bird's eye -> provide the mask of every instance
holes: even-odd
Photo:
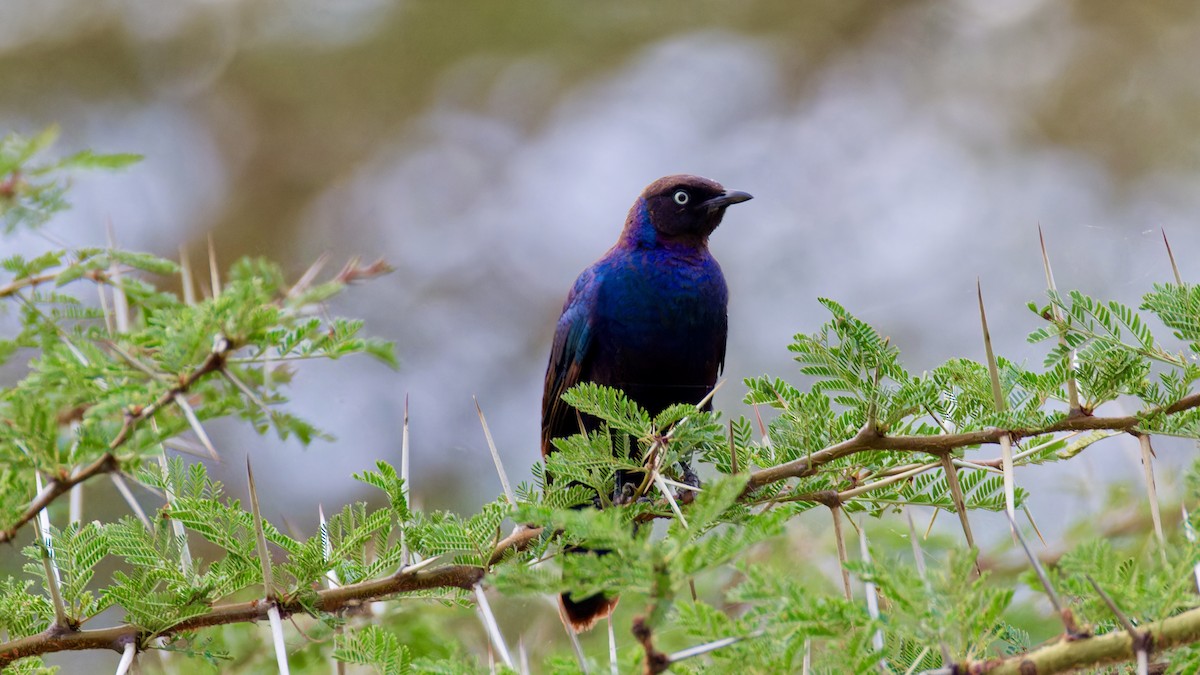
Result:
[[[680,205],[684,205],[689,202],[690,196],[687,191],[683,190],[679,190],[674,193],[673,198],[676,203]]]

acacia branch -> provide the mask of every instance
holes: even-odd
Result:
[[[0,532],[0,544],[12,541],[20,529],[31,521],[54,501],[76,486],[95,476],[119,470],[121,466],[113,453],[130,439],[138,424],[146,420],[176,397],[185,393],[201,378],[221,368],[227,355],[235,348],[230,340],[222,338],[218,346],[210,352],[203,362],[188,374],[180,377],[178,383],[168,389],[150,404],[127,411],[121,429],[109,444],[108,449],[102,456],[79,471],[72,474],[62,474],[51,479],[44,488],[31,502],[24,512],[8,527]]]
[[[1132,660],[1138,647],[1131,635],[1123,630],[1116,630],[1102,635],[1078,639],[1064,639],[1031,652],[1006,658],[960,664],[957,671],[977,675],[1043,675]],[[1140,628],[1138,637],[1148,635],[1148,642],[1153,649],[1161,651],[1200,641],[1200,608],[1196,608],[1161,621],[1150,623]]]
[[[863,428],[854,437],[811,454],[807,457],[753,472],[745,489],[750,492],[769,484],[792,478],[814,475],[821,466],[854,454],[870,451],[897,451],[920,452],[937,456],[965,447],[986,444],[998,444],[1003,436],[1010,435],[1015,439],[1060,432],[1105,430],[1133,432],[1141,422],[1158,415],[1169,415],[1200,407],[1200,393],[1193,393],[1169,405],[1155,408],[1129,416],[1103,417],[1072,415],[1042,427],[1013,429],[994,428],[954,434],[891,436]]]
[[[0,286],[0,298],[10,297],[25,289],[37,286],[46,283],[57,280],[64,270],[32,276],[21,277]],[[106,283],[109,279],[108,274],[103,270],[88,270],[81,276],[98,283]]]
[[[129,624],[104,629],[74,630],[53,627],[39,634],[0,644],[0,669],[18,659],[54,652],[99,649],[123,650],[125,645],[132,642],[141,648],[149,639],[212,626],[245,622],[256,622],[267,618],[267,610],[276,604],[263,599],[216,606],[209,612],[183,620],[155,634]],[[468,565],[450,565],[432,569],[398,573],[390,577],[318,591],[316,603],[307,605],[296,599],[280,600],[276,605],[283,616],[309,612],[308,607],[315,607],[322,612],[335,613],[402,593],[441,588],[458,588],[469,590],[485,576],[484,568]]]
[[[921,452],[941,458],[957,448],[999,442],[1003,434],[1025,437],[1061,432],[1097,430],[1132,431],[1147,418],[1161,414],[1173,414],[1200,407],[1200,392],[1183,398],[1173,404],[1134,415],[1119,417],[1070,416],[1041,428],[1008,430],[996,428],[963,433],[920,436],[891,436],[865,428],[847,440],[814,453],[805,458],[753,472],[741,499],[746,500],[759,487],[791,478],[812,475],[824,464],[861,452],[879,450]],[[213,626],[263,620],[273,603],[261,599],[213,607],[209,612],[182,621],[154,634],[130,624],[105,629],[81,630],[53,627],[39,634],[0,644],[0,668],[20,658],[67,650],[111,649],[120,651],[131,642],[141,647],[151,638]],[[316,592],[317,601],[307,606],[294,598],[277,602],[283,615],[308,613],[312,607],[332,614],[403,593],[440,588],[470,589],[487,575],[484,567],[452,565],[432,569],[398,573],[394,576]],[[1129,660],[1134,652],[1130,636],[1122,631],[1092,638],[1060,642],[1021,656],[963,664],[964,673],[1050,673],[1083,666]],[[128,441],[137,425],[205,375],[219,370],[232,346],[226,343],[211,353],[200,366],[148,406],[128,415],[122,428],[103,457],[71,478],[54,479],[30,506],[30,510],[8,531],[0,533],[0,541],[10,540],[13,532],[62,494],[89,477],[118,468],[111,451]],[[1159,649],[1200,641],[1200,608],[1147,626],[1152,646]],[[544,531],[537,527],[520,527],[498,543],[485,564],[489,567],[499,562],[509,550],[523,550]],[[843,495],[832,491],[810,495],[816,501],[838,503]],[[864,488],[882,487],[900,477],[888,477]]]

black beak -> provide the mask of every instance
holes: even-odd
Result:
[[[710,213],[724,208],[731,205],[747,201],[752,199],[752,195],[741,191],[727,191],[700,204]]]

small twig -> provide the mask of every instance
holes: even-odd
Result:
[[[19,518],[4,531],[0,532],[0,543],[11,542],[21,528],[42,513],[54,500],[94,476],[116,470],[119,464],[110,452],[103,455],[92,463],[68,476],[51,480],[43,487],[39,486],[37,494]]]
[[[68,504],[68,522],[71,524],[77,524],[82,522],[83,506],[83,490],[81,486],[77,485],[69,491]],[[79,472],[76,469],[73,474]]]
[[[664,476],[660,478],[666,484],[673,487],[694,492],[702,492],[703,488],[683,483],[669,479]]]
[[[839,500],[845,501],[880,488],[884,487],[907,480],[921,473],[928,471],[937,466],[937,464],[923,464],[915,467],[901,473],[894,474],[886,478],[871,483],[867,483],[855,488],[849,489],[838,493]]]
[[[665,671],[670,666],[670,659],[667,655],[654,648],[651,630],[643,616],[634,617],[632,628],[633,634],[642,646],[645,652],[646,660],[644,671],[645,675],[654,675]]]

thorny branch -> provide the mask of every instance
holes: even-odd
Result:
[[[105,629],[73,630],[53,627],[39,634],[0,644],[0,669],[17,659],[60,651],[103,649],[122,650],[125,644],[133,642],[142,648],[149,639],[212,626],[242,622],[254,622],[266,619],[272,603],[261,598],[252,601],[217,606],[207,613],[184,620],[156,634],[151,634],[135,626],[125,625]],[[315,608],[326,613],[335,613],[402,593],[441,588],[459,588],[468,590],[484,577],[484,568],[465,565],[449,565],[432,569],[409,572],[402,571],[390,577],[318,591]],[[278,600],[278,608],[284,616],[309,612],[305,604],[296,599]]]
[[[1006,658],[957,664],[955,672],[977,675],[1043,675],[1074,670],[1082,667],[1129,661],[1139,646],[1127,631],[1119,629],[1105,634],[1079,639],[1064,639],[1027,653]],[[1160,621],[1143,625],[1139,631],[1148,647],[1159,651],[1200,641],[1200,607]]]
[[[1155,408],[1132,415],[1115,417],[1100,417],[1080,415],[1069,416],[1041,428],[1021,429],[994,428],[953,434],[890,436],[864,428],[850,439],[813,453],[807,457],[753,472],[745,489],[749,493],[768,484],[791,478],[815,475],[820,466],[857,453],[869,451],[901,451],[918,452],[939,456],[963,447],[985,444],[998,444],[1003,436],[1008,435],[1014,439],[1061,432],[1106,430],[1117,431],[1134,431],[1142,421],[1157,415],[1170,415],[1200,407],[1200,393],[1193,393],[1167,406]]]
[[[821,466],[856,453],[882,450],[925,453],[941,459],[960,447],[998,443],[1005,434],[1018,438],[1065,432],[1098,430],[1135,431],[1139,423],[1154,415],[1173,414],[1200,407],[1200,392],[1164,407],[1122,417],[1071,416],[1037,429],[988,429],[962,433],[921,436],[892,436],[865,428],[849,439],[816,452],[805,458],[752,472],[741,499],[748,500],[756,489],[785,479],[814,475]],[[131,641],[141,647],[151,638],[210,626],[264,620],[271,604],[264,599],[214,607],[210,612],[187,619],[153,636],[131,624],[97,630],[50,629],[40,634],[0,644],[0,668],[19,658],[67,650],[113,649],[119,651]],[[90,477],[120,468],[112,451],[127,442],[138,425],[206,375],[220,370],[234,345],[224,340],[199,366],[146,407],[130,411],[105,455],[73,476],[60,476],[51,481],[17,522],[0,534],[0,542],[11,540],[17,530],[58,497]],[[1083,640],[1063,641],[1021,656],[959,665],[957,673],[1050,673],[1085,665],[1127,660],[1132,652],[1129,636],[1121,631]],[[317,609],[332,613],[411,591],[439,588],[470,588],[486,576],[486,568],[453,565],[407,573],[318,592]],[[1157,649],[1200,641],[1200,608],[1145,627]],[[520,527],[497,544],[486,565],[498,563],[511,550],[522,550],[543,533],[542,527]],[[844,494],[831,491],[806,496],[832,506],[863,491],[864,486]],[[648,631],[642,645],[648,645],[646,672],[659,672],[667,665],[649,642]],[[286,615],[308,612],[298,600],[280,600],[278,609]],[[896,475],[879,480],[875,487],[891,484]]]
[[[54,477],[34,499],[18,519],[0,533],[0,543],[11,542],[20,529],[34,518],[54,501],[77,485],[95,476],[119,470],[120,466],[114,452],[128,441],[138,425],[180,395],[185,393],[199,380],[206,375],[220,370],[227,355],[237,347],[229,340],[222,337],[202,363],[148,405],[127,410],[121,429],[109,444],[107,451],[91,464],[72,474],[65,473]]]

